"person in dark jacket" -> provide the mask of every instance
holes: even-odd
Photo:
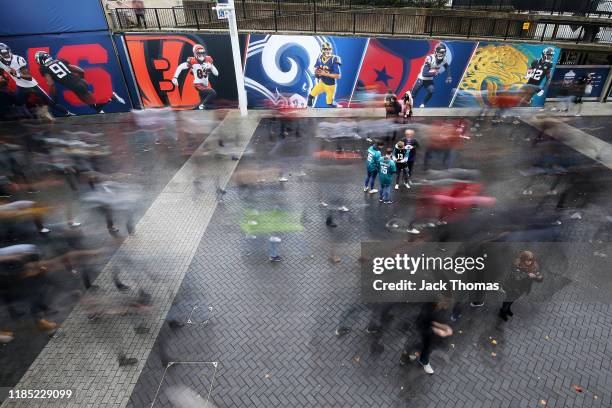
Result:
[[[429,361],[430,356],[437,342],[441,339],[452,336],[453,332],[452,328],[447,323],[448,311],[450,304],[450,299],[444,297],[441,301],[424,303],[422,307],[416,322],[421,337],[420,344],[419,353],[410,354],[411,347],[407,341],[400,359],[400,365],[404,365],[409,361],[418,358],[418,362],[422,365],[425,372],[430,375],[434,373]]]
[[[397,117],[402,110],[401,104],[399,102],[396,95],[389,89],[386,95],[385,93],[385,101],[386,117]]]
[[[499,312],[499,316],[505,321],[510,317],[514,315],[511,309],[511,305],[522,296],[530,293],[533,282],[542,282],[543,278],[539,271],[539,266],[534,254],[530,251],[521,251],[517,259],[513,262],[511,270],[503,286],[506,293],[506,297]]]
[[[408,183],[410,186],[413,173],[414,164],[416,159],[417,154],[417,150],[419,147],[419,143],[414,136],[415,132],[411,129],[406,129],[405,132],[403,141],[405,146],[408,151],[407,170],[408,168]]]

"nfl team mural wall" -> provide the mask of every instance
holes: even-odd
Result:
[[[66,116],[76,114],[91,114],[107,112],[124,112],[131,108],[124,81],[111,40],[107,32],[90,33],[23,36],[18,37],[0,38],[0,114],[3,119],[33,118],[38,107],[48,106],[50,113],[56,116]]]
[[[416,107],[448,107],[452,106],[475,107],[495,104],[498,97],[512,95],[519,106],[542,106],[559,53],[557,48],[544,45],[518,45],[452,41],[322,36],[250,35],[246,52],[245,80],[250,107],[290,106],[297,107],[359,107],[373,96],[382,104],[380,95],[390,91],[400,96],[411,90]]]
[[[237,92],[230,40],[228,35],[202,34],[177,34],[169,35],[161,34],[159,35],[126,35],[124,39],[143,107],[152,108],[168,106],[178,109],[205,109],[237,106]]]
[[[382,104],[382,95],[390,91],[400,97],[410,90],[416,107],[470,107],[495,106],[504,98],[514,100],[514,106],[543,106],[560,50],[549,45],[539,45],[459,41],[327,36],[323,35],[276,35],[253,34],[241,36],[241,51],[249,108],[298,107],[361,107],[368,103]],[[124,36],[128,56],[143,106],[147,108],[169,106],[179,109],[204,109],[237,106],[237,93],[229,36],[213,34],[171,34],[143,35]]]

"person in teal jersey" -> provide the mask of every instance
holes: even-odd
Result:
[[[390,204],[393,202],[390,200],[391,186],[393,179],[393,174],[397,171],[395,163],[392,157],[392,148],[387,148],[385,152],[385,156],[379,161],[380,185],[380,197],[379,201],[383,202],[386,204]]]
[[[379,191],[374,188],[375,182],[376,177],[378,173],[378,168],[379,162],[381,158],[381,151],[384,144],[381,142],[377,142],[376,144],[372,144],[367,151],[366,168],[367,173],[365,179],[364,193],[370,190],[370,195]]]

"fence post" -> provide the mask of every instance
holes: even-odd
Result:
[[[314,8],[313,6],[314,14],[313,16],[314,30],[313,30],[316,34],[317,30],[317,9],[316,0],[313,0],[313,2]]]
[[[211,11],[211,7],[213,7],[209,4],[207,8],[208,20],[209,24],[210,23],[214,20],[212,20]]]
[[[119,28],[122,29],[123,29],[122,23],[121,20],[121,16],[118,11],[119,11],[119,9],[115,9],[115,15],[117,22],[118,20]]]
[[[175,8],[173,6],[172,10],[175,26],[176,27],[178,27],[178,24],[176,16]]]
[[[504,38],[504,40],[507,40],[509,31],[510,24],[510,20],[506,20],[507,22]]]
[[[553,3],[553,5],[551,9],[551,13],[549,14],[553,15],[556,8],[557,2],[557,0],[554,0]]]
[[[277,14],[277,10],[273,10],[274,14],[274,18],[275,32],[278,32]]]
[[[279,13],[280,14],[281,14],[280,5],[280,0],[277,0],[277,9]]]
[[[546,32],[548,24],[549,23],[545,23],[541,37],[541,42],[543,42]]]
[[[156,8],[155,7],[155,12],[156,20],[158,25],[158,29],[161,29],[161,26],[158,13],[158,9]]]
[[[468,38],[470,37],[472,24],[472,18],[469,18],[468,28],[467,37]]]
[[[245,0],[242,0],[243,13],[243,17],[246,21],[247,17],[246,12],[246,7]]]
[[[392,15],[392,35],[396,34],[395,33],[395,27],[396,15],[394,12]]]
[[[579,33],[578,36],[576,43],[578,43],[576,44],[580,43],[581,38],[584,28],[584,24],[583,27],[582,25]]]
[[[430,27],[429,34],[431,38],[433,35],[433,24],[435,16],[431,16],[430,19]]]
[[[353,17],[353,34],[357,33],[356,32],[356,12],[354,12],[352,13]]]
[[[197,10],[195,7],[193,10],[194,12],[196,24],[196,27],[199,31],[199,22]]]

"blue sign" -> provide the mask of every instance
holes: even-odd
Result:
[[[39,34],[64,33],[86,31],[108,30],[108,26],[100,0],[27,0],[13,1],[5,0],[0,3],[0,36],[26,35]]]

